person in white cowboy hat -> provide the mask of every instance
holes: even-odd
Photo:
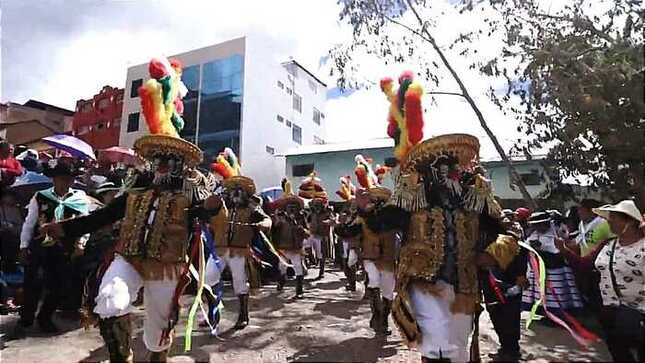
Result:
[[[644,338],[645,291],[645,224],[643,216],[633,201],[624,200],[614,205],[607,205],[591,210],[597,215],[608,221],[611,231],[617,236],[599,244],[583,258],[565,248],[563,250],[568,260],[583,269],[591,270],[595,268],[600,274],[599,286],[602,297],[602,307],[600,317],[601,324],[605,333],[605,341],[614,361],[644,361],[645,357],[643,350]],[[565,244],[561,241],[557,241],[560,246]]]

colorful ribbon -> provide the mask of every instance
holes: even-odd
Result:
[[[599,339],[596,335],[586,329],[574,318],[564,310],[560,309],[565,319],[565,321],[547,309],[546,298],[546,288],[548,287],[550,291],[554,296],[561,307],[559,299],[552,286],[546,280],[546,270],[544,261],[538,253],[529,245],[520,241],[519,245],[531,252],[529,259],[530,264],[534,274],[535,282],[539,289],[540,298],[532,305],[526,327],[529,328],[531,323],[535,318],[537,314],[537,309],[542,303],[546,317],[562,327],[580,344],[586,348],[591,343]]]
[[[186,327],[185,342],[185,350],[186,352],[191,350],[192,340],[192,334],[194,319],[198,308],[202,304],[201,299],[204,288],[205,282],[205,266],[206,262],[205,258],[203,238],[200,238],[198,244],[199,242],[199,270],[198,289],[194,300],[189,312],[188,319]]]

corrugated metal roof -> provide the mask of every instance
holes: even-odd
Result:
[[[346,151],[369,149],[393,147],[395,142],[390,138],[377,138],[379,139],[358,140],[339,143],[315,144],[302,146],[297,148],[291,149],[277,156],[288,156],[301,155],[325,153],[333,152]]]

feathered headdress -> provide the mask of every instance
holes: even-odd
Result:
[[[377,164],[375,169],[375,173],[377,177],[378,181],[379,184],[383,184],[384,179],[386,175],[390,172],[391,168],[387,166],[382,166],[378,164]]]
[[[212,172],[221,176],[224,180],[223,184],[225,188],[230,188],[240,186],[250,194],[255,194],[256,191],[254,182],[251,178],[241,175],[241,167],[237,157],[232,149],[227,147],[217,156],[215,160],[210,166]]]
[[[148,67],[151,78],[142,85],[138,91],[141,101],[142,110],[147,124],[151,134],[158,134],[178,137],[178,133],[184,128],[184,122],[182,117],[183,111],[183,103],[182,99],[187,93],[187,89],[181,80],[182,68],[181,63],[177,60],[169,60],[165,58],[153,58],[150,62]]]
[[[202,151],[195,145],[180,138],[178,133],[184,128],[184,122],[182,118],[183,108],[182,98],[187,94],[187,89],[181,80],[182,66],[180,62],[176,60],[169,61],[165,58],[155,58],[150,61],[148,69],[151,78],[147,81],[137,90],[140,97],[142,111],[150,133],[136,140],[134,147],[135,151],[142,157],[147,158],[160,153],[178,155],[182,157],[187,165],[194,166],[202,162]]]
[[[393,80],[390,78],[383,78],[380,83],[381,89],[386,95],[388,100],[391,104],[389,109],[387,134],[395,140],[395,146],[394,155],[400,162],[404,158],[412,147],[420,142],[423,138],[423,110],[421,104],[421,99],[423,94],[423,90],[420,84],[414,81],[414,75],[410,70],[402,73],[398,80],[399,84],[398,90],[393,90]]]
[[[339,197],[345,201],[348,201],[355,198],[356,189],[351,180],[351,176],[347,175],[339,178],[340,184],[340,189],[336,193]]]
[[[361,187],[368,189],[372,188],[379,185],[378,177],[374,172],[371,165],[371,160],[364,157],[360,154],[355,156],[355,160],[357,164],[354,171],[358,182]]]
[[[281,209],[285,207],[291,203],[296,203],[301,207],[299,208],[304,208],[304,201],[299,197],[293,194],[292,186],[290,182],[287,178],[282,178],[281,185],[283,192],[282,196],[274,202],[274,208]]]
[[[322,186],[320,178],[317,177],[315,172],[312,172],[308,177],[304,179],[299,188],[298,196],[302,198],[309,199],[320,199],[327,202],[328,196],[323,186]]]
[[[211,165],[211,171],[216,173],[220,175],[224,179],[228,179],[231,177],[240,175],[240,165],[238,159],[233,150],[227,147],[217,156],[215,160]]]

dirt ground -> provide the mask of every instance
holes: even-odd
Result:
[[[289,282],[282,293],[276,292],[273,285],[265,286],[251,296],[250,309],[251,324],[241,332],[232,330],[237,314],[238,305],[229,285],[226,289],[220,337],[212,337],[206,330],[197,328],[193,335],[193,350],[184,353],[184,323],[191,300],[187,295],[182,301],[182,321],[176,330],[175,340],[169,358],[170,362],[372,362],[420,362],[420,354],[407,348],[391,322],[394,333],[388,338],[376,338],[368,326],[369,306],[367,301],[362,301],[363,286],[359,283],[359,290],[353,293],[345,291],[343,273],[337,270],[329,271],[321,281],[308,280],[317,274],[313,269],[305,281],[306,299],[295,301],[293,282]],[[96,328],[85,331],[76,324],[59,319],[55,321],[66,331],[56,336],[43,336],[35,330],[28,330],[26,338],[12,339],[12,332],[18,316],[0,316],[0,326],[6,345],[0,352],[0,362],[91,362],[108,361],[107,351]],[[579,346],[563,329],[533,323],[530,330],[523,329],[521,345],[524,359],[537,362],[558,361],[609,361],[610,357],[604,344],[598,343],[586,349]],[[486,313],[480,318],[480,348],[483,361],[488,361],[488,353],[495,352],[498,346],[496,336]],[[142,342],[142,321],[144,313],[142,309],[136,314],[135,347],[135,360],[145,358],[145,349]],[[586,325],[595,328],[589,321],[583,320]]]

